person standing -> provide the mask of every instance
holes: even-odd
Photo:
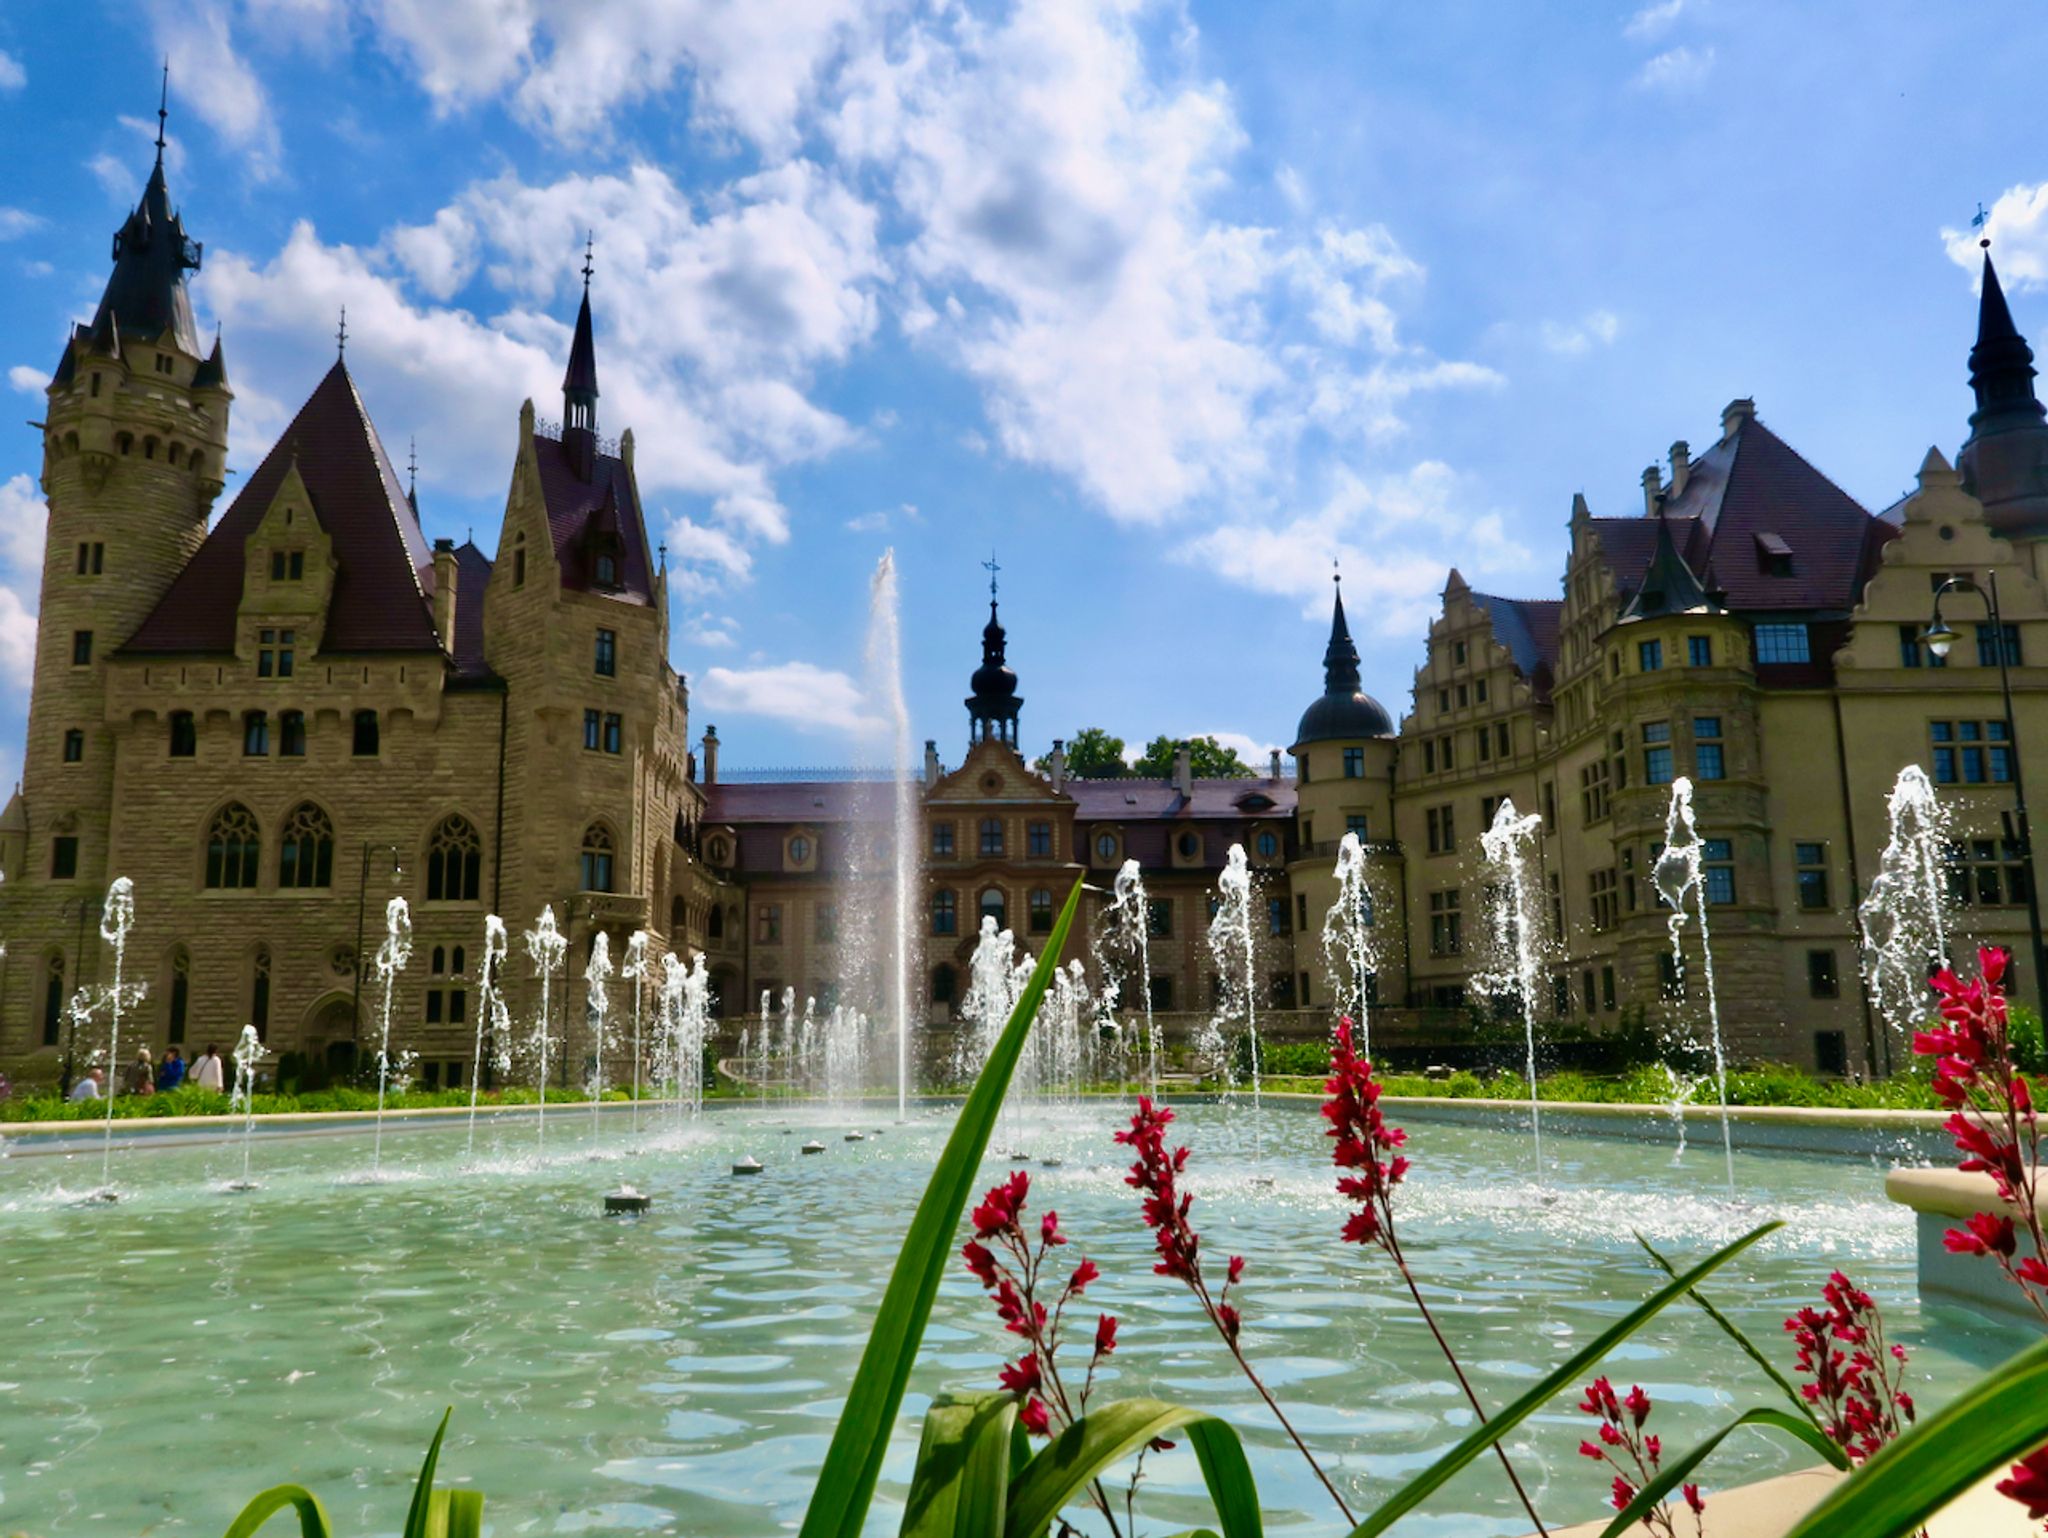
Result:
[[[152,1095],[155,1089],[155,1075],[152,1055],[146,1046],[139,1050],[130,1072],[127,1092],[138,1095]]]
[[[191,1070],[192,1083],[218,1094],[224,1090],[224,1071],[217,1044],[208,1043],[201,1058],[195,1060]]]
[[[156,1088],[159,1093],[167,1093],[180,1087],[186,1077],[187,1067],[177,1046],[169,1046],[156,1075]]]

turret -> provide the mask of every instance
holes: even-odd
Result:
[[[993,557],[983,565],[990,571],[990,617],[983,631],[983,660],[970,679],[972,693],[964,702],[970,717],[970,745],[992,739],[1016,748],[1018,740],[1018,720],[1022,699],[1017,692],[1017,676],[1006,664],[1006,633],[998,618],[996,573],[1000,570]]]
[[[583,270],[584,288],[563,383],[564,404],[562,442],[565,456],[584,482],[593,478],[596,453],[597,406],[599,393],[594,357],[594,343],[589,284],[594,271],[588,242]]]
[[[1965,488],[1984,505],[1988,521],[2002,536],[2048,536],[2048,424],[2036,392],[2032,350],[2015,324],[1985,243],[1978,335],[1969,357],[1970,382],[1975,399],[1969,434],[1956,461]]]

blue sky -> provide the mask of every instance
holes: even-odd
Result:
[[[349,306],[350,361],[394,458],[418,435],[426,529],[494,545],[522,396],[555,416],[584,228],[596,228],[601,427],[635,429],[644,503],[674,562],[674,657],[735,765],[843,764],[868,757],[859,669],[869,571],[891,545],[902,567],[913,728],[958,759],[991,548],[997,551],[1030,751],[1083,725],[1284,745],[1319,681],[1331,558],[1341,557],[1368,688],[1400,712],[1447,566],[1491,592],[1554,596],[1572,492],[1607,514],[1640,508],[1639,473],[1679,437],[1704,448],[1736,395],[1868,507],[1900,494],[1930,442],[1952,451],[1966,431],[1976,204],[1985,203],[2022,326],[2048,319],[2048,155],[2033,121],[2048,28],[2022,9],[1670,0],[1645,6],[1043,0],[1024,8],[927,0],[18,0],[0,13],[0,138],[12,151],[0,210],[0,369],[29,419],[70,320],[88,315],[106,274],[108,239],[148,172],[159,58],[171,57],[171,188],[207,258],[194,292],[204,325],[223,324],[236,396],[232,463],[249,470],[331,361],[336,310]],[[0,443],[0,770],[17,765],[41,544],[37,435],[19,425]]]

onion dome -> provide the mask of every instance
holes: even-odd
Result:
[[[1322,741],[1392,736],[1395,730],[1388,712],[1374,699],[1360,690],[1360,656],[1349,632],[1339,587],[1335,600],[1330,638],[1325,655],[1325,691],[1301,716],[1296,735],[1296,747]]]

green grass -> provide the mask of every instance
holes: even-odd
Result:
[[[1924,1078],[1912,1074],[1868,1083],[1822,1078],[1783,1064],[1730,1071],[1728,1083],[1730,1105],[1862,1109],[1940,1110]],[[1661,1068],[1638,1068],[1616,1076],[1563,1072],[1538,1078],[1537,1099],[1546,1102],[1668,1105],[1672,1099],[1671,1083]],[[1390,1074],[1381,1078],[1387,1094],[1420,1098],[1524,1100],[1528,1095],[1527,1081],[1518,1074],[1481,1075],[1461,1070],[1441,1079],[1409,1074]],[[1276,1091],[1321,1092],[1322,1075],[1284,1074],[1267,1075],[1264,1086]],[[1692,1083],[1690,1104],[1714,1104],[1714,1085],[1710,1077]]]

